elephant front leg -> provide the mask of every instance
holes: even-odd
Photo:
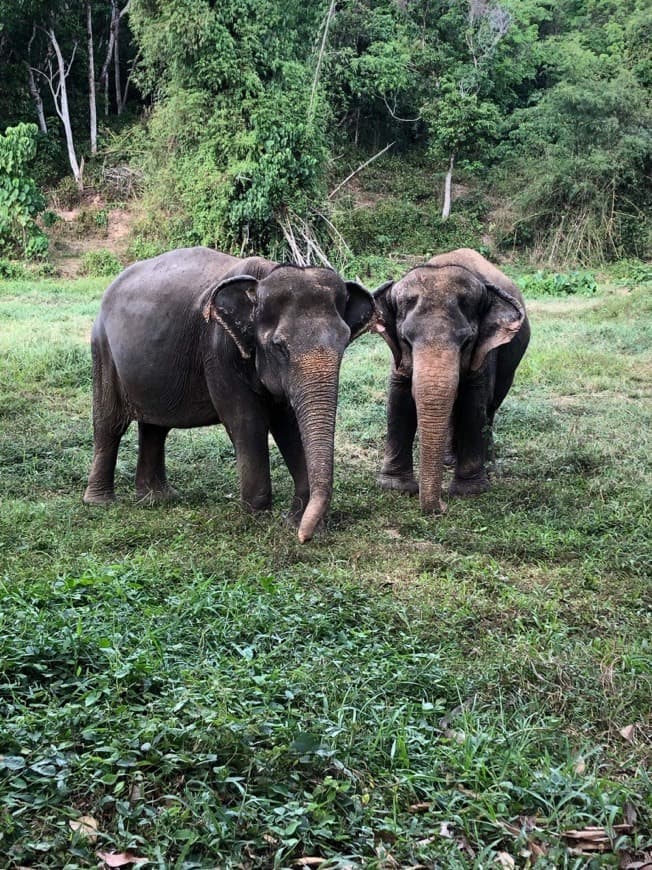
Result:
[[[169,429],[150,424],[139,422],[138,457],[136,473],[136,484],[137,496],[139,500],[148,502],[169,500],[178,494],[167,482],[165,466],[165,442]]]
[[[272,499],[267,423],[258,419],[238,421],[237,425],[226,427],[235,448],[240,485],[240,495],[243,505],[252,512],[267,510],[271,507]]]
[[[455,474],[449,490],[452,496],[468,496],[482,493],[488,490],[490,485],[486,469],[486,463],[491,437],[491,422],[487,412],[489,383],[489,375],[485,372],[468,378],[460,387],[454,410],[455,458]]]
[[[413,446],[417,428],[417,418],[416,407],[412,393],[411,377],[400,374],[393,370],[390,379],[387,411],[388,419],[388,428],[383,465],[377,480],[381,487],[388,489],[394,489],[412,494],[418,493],[418,484],[414,476],[413,457]]]
[[[310,487],[304,449],[295,415],[291,409],[279,409],[273,416],[270,424],[272,434],[294,481],[294,494],[288,518],[292,524],[298,526],[310,498]]]

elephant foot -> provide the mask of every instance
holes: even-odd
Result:
[[[416,495],[419,491],[419,487],[417,482],[412,474],[393,475],[382,471],[377,478],[377,482],[383,489],[394,490],[407,493],[411,495]]]
[[[145,505],[151,505],[159,503],[164,503],[173,501],[179,498],[179,492],[173,487],[167,485],[163,487],[154,487],[150,488],[144,487],[139,487],[136,493],[137,503]]]
[[[456,475],[451,483],[449,490],[450,496],[457,497],[466,497],[480,494],[486,492],[490,487],[490,482],[485,471],[473,477],[465,478]]]
[[[456,456],[454,452],[447,450],[444,455],[443,462],[444,466],[449,467],[454,467],[456,464]]]
[[[268,511],[272,508],[272,499],[271,494],[246,500],[242,499],[241,504],[247,512],[254,515]]]
[[[288,512],[284,516],[285,521],[291,526],[295,528],[299,528],[306,507],[309,501],[309,495],[304,499],[295,496]]]
[[[440,499],[439,499],[433,504],[422,504],[421,507],[422,513],[427,514],[442,515],[446,513],[447,509],[447,503]]]
[[[113,504],[116,500],[114,491],[100,490],[89,485],[86,489],[82,499],[83,503],[87,505],[106,506]]]

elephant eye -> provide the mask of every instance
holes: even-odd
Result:
[[[274,349],[282,354],[286,356],[289,354],[288,348],[287,341],[282,335],[275,334],[271,340],[271,344]]]
[[[476,331],[470,328],[464,331],[461,336],[461,342],[460,346],[464,349],[468,347],[475,342],[476,336]]]

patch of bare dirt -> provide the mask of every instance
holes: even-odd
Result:
[[[46,230],[50,240],[51,260],[58,274],[65,278],[79,277],[82,267],[84,254],[105,249],[116,256],[124,265],[128,261],[127,253],[133,234],[133,226],[137,216],[134,210],[128,207],[116,207],[108,209],[98,194],[84,199],[82,203],[70,209],[59,209],[53,210],[59,219],[52,227]]]

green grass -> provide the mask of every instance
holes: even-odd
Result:
[[[95,851],[130,850],[162,868],[292,867],[300,856],[325,856],[329,867],[491,867],[503,852],[525,867],[537,844],[545,852],[536,867],[584,867],[588,858],[571,854],[562,832],[592,825],[610,826],[637,813],[633,831],[612,841],[620,855],[651,848],[650,700],[652,696],[650,498],[650,289],[532,302],[533,343],[497,423],[498,458],[493,490],[474,500],[452,501],[444,518],[423,517],[415,500],[380,491],[373,481],[382,453],[388,350],[378,338],[364,337],[348,350],[342,374],[336,486],[327,534],[303,547],[281,518],[292,494],[288,473],[274,452],[275,509],[265,517],[250,517],[239,508],[233,449],[221,428],[171,433],[168,450],[170,479],[184,493],[178,503],[148,508],[135,504],[135,433],[126,436],[117,470],[118,505],[94,510],[80,504],[91,453],[89,330],[105,280],[0,284],[0,867],[96,867]],[[92,815],[100,832],[95,843],[72,831],[69,821]],[[616,854],[596,855],[591,866],[617,866]],[[634,724],[631,742],[619,731]]]

